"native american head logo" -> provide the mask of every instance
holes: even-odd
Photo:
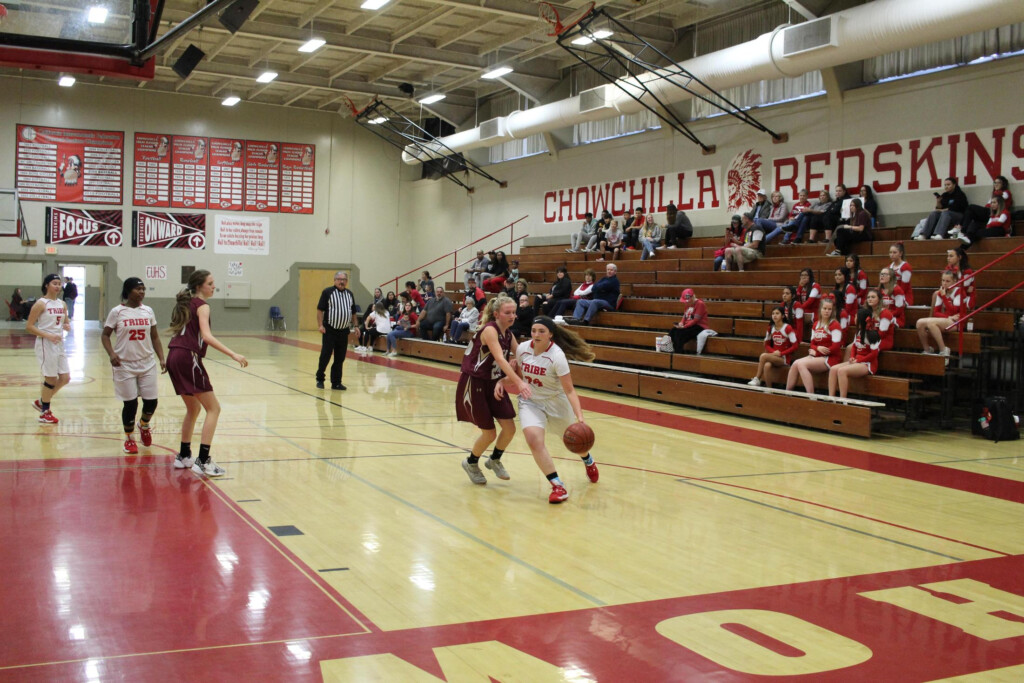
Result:
[[[753,205],[756,200],[756,191],[762,185],[761,160],[761,154],[755,153],[751,148],[735,156],[730,164],[727,174],[728,202],[728,211],[734,212]]]

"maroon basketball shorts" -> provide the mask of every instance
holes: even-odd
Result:
[[[212,385],[201,358],[197,353],[178,347],[170,347],[165,365],[177,395],[193,395],[213,391]]]
[[[515,419],[515,411],[507,393],[503,394],[501,400],[497,400],[494,396],[494,391],[497,380],[478,378],[462,373],[457,386],[456,404],[457,420],[464,422],[469,422],[486,431],[495,429],[495,419]]]

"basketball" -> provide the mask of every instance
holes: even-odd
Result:
[[[570,452],[581,455],[588,453],[593,446],[595,441],[595,435],[592,429],[584,423],[574,422],[565,431],[563,435],[563,443]]]

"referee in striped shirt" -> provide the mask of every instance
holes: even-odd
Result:
[[[322,345],[316,377],[316,388],[324,389],[325,371],[333,353],[334,360],[330,371],[331,387],[334,391],[347,389],[341,382],[343,364],[346,358],[349,334],[355,317],[355,302],[351,291],[347,289],[348,273],[338,271],[334,277],[334,285],[323,290],[317,308],[317,315],[319,330],[322,335]]]

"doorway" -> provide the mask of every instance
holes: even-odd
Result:
[[[317,306],[322,291],[333,284],[333,278],[336,270],[299,268],[299,299],[300,307],[298,313],[298,330],[303,331],[318,331],[317,316]]]
[[[68,278],[74,283],[78,296],[73,301],[65,299],[68,307],[69,319],[76,321],[87,320],[86,290],[87,284],[87,272],[85,267],[80,265],[62,265],[59,272],[65,283],[65,298],[68,291]]]

